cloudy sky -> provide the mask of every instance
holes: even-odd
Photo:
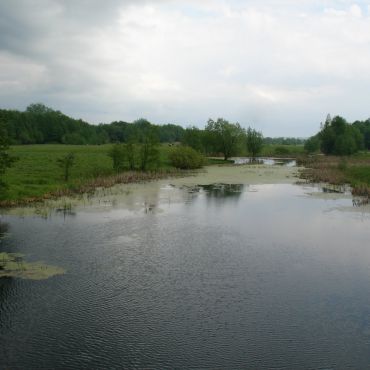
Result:
[[[142,116],[156,123],[173,123],[203,127],[209,117],[220,117],[262,130],[265,136],[308,136],[316,132],[327,113],[344,115],[349,121],[370,117],[370,1],[321,0],[67,0],[0,0],[0,108],[25,109],[31,102],[41,102],[76,118],[82,118],[92,123],[120,120],[132,121]]]

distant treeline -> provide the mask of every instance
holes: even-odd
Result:
[[[282,137],[273,138],[271,137],[265,137],[264,140],[264,144],[267,145],[302,145],[305,143],[306,139],[302,138]]]
[[[24,112],[13,110],[8,110],[0,109],[0,119],[5,125],[11,144],[44,144],[49,143],[72,144],[100,144],[124,142],[140,137],[141,133],[151,126],[156,129],[158,138],[162,142],[173,142],[180,141],[184,132],[184,128],[178,125],[171,124],[161,125],[153,125],[145,119],[139,119],[131,123],[121,121],[117,121],[107,124],[92,125],[80,119],[74,119],[60,112],[47,107],[42,104],[31,104]]]
[[[181,126],[173,124],[154,125],[145,119],[139,119],[131,123],[122,121],[117,121],[107,124],[92,125],[80,119],[74,119],[58,111],[52,109],[42,104],[32,104],[24,111],[0,109],[0,119],[5,125],[11,144],[48,144],[52,143],[69,144],[91,144],[124,143],[134,140],[142,136],[142,132],[147,130],[148,126],[154,129],[160,142],[184,142],[200,151],[207,152],[209,144],[205,138],[206,135],[205,130],[197,129],[193,127],[185,129]],[[297,138],[272,138],[268,137],[264,139],[264,144],[293,145],[303,144],[305,140]]]
[[[370,150],[370,118],[364,121],[357,120],[351,124],[342,117],[336,116],[332,119],[329,114],[323,124],[322,122],[320,131],[306,141],[305,146],[306,151],[311,153],[319,151],[325,154],[342,155],[350,155],[362,150]]]

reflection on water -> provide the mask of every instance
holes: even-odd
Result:
[[[9,228],[8,224],[0,221],[0,239],[4,237],[8,233],[9,229]]]
[[[254,158],[250,157],[239,157],[233,159],[235,164],[241,165],[244,164],[249,164],[256,165],[254,164],[265,165],[269,165],[273,166],[274,165],[292,167],[296,166],[296,160],[289,158],[272,158],[258,157]]]
[[[228,197],[239,197],[243,191],[244,187],[244,184],[211,184],[209,185],[202,185],[200,186],[206,193],[209,197],[221,198]]]
[[[195,187],[160,186],[153,194],[131,194],[128,206],[108,205],[103,210],[88,207],[76,209],[73,217],[65,217],[61,211],[48,218],[4,216],[2,221],[9,224],[12,232],[11,237],[2,240],[1,248],[5,251],[25,254],[35,261],[42,260],[48,264],[63,267],[68,273],[40,281],[0,279],[0,368],[74,369],[87,368],[146,368],[299,369],[366,369],[370,361],[368,344],[370,340],[370,251],[368,247],[370,236],[370,213],[340,211],[347,206],[352,208],[352,199],[348,197],[324,198],[308,196],[307,192],[323,194],[319,188],[286,184],[276,185],[229,185],[222,183]]]

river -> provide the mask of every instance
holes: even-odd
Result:
[[[9,277],[0,277],[0,369],[119,369],[123,368],[156,369],[364,369],[370,366],[370,214],[367,206],[353,207],[349,194],[323,194],[321,187],[295,183],[294,168],[286,166],[247,166],[213,169],[185,179],[167,180],[100,191],[95,197],[82,199],[58,209],[18,209],[3,213],[0,219],[3,237],[0,243],[0,252],[23,253],[28,262],[40,261],[63,269],[64,273],[40,280]]]

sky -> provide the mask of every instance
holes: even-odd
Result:
[[[192,125],[203,128],[208,119],[221,117],[262,131],[265,136],[285,136],[306,137],[316,133],[327,114],[340,115],[351,121],[370,118],[370,1],[319,0],[96,0],[0,0],[0,108],[24,110],[29,104],[39,102],[76,118],[81,118],[91,123],[110,122],[115,120],[132,121],[141,117],[158,124],[173,123],[186,127]]]

